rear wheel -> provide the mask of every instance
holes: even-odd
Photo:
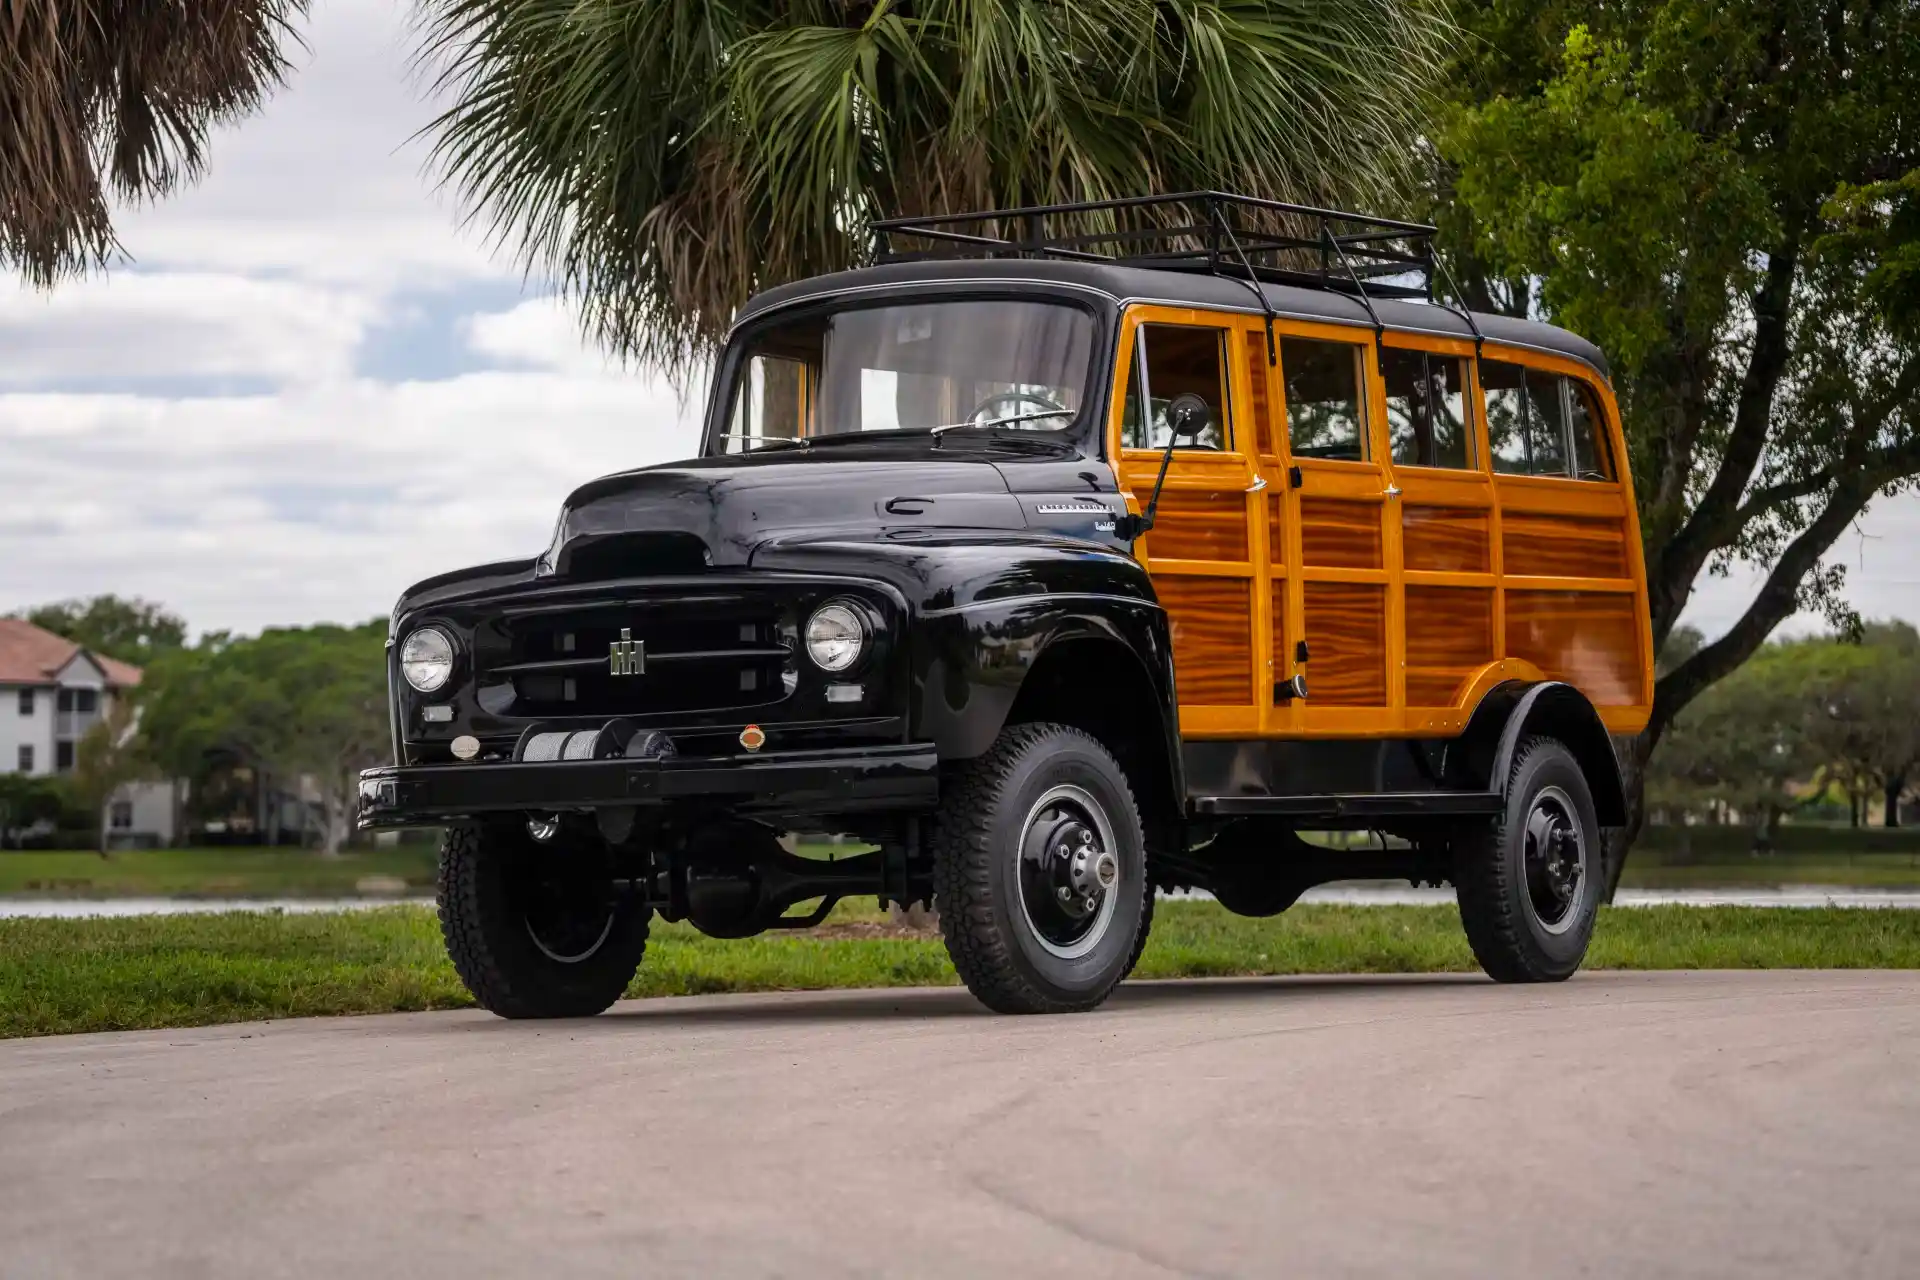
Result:
[[[1078,729],[1056,724],[1026,724],[1008,727],[985,755],[956,769],[946,780],[932,838],[937,905],[944,938],[959,975],[977,998],[996,1011],[1013,1013],[1082,1011],[1100,1004],[1135,961],[1149,917],[1144,841],[1138,810],[1123,770],[1100,742]]]
[[[1489,975],[1502,982],[1562,981],[1579,969],[1592,936],[1599,901],[1600,831],[1585,775],[1571,753],[1557,740],[1535,736],[1519,744],[1507,780],[1506,812],[1455,843],[1454,880],[1462,923],[1478,961]]]
[[[577,1017],[598,1014],[620,998],[637,970],[647,942],[650,908],[618,890],[605,851],[586,842],[569,845],[564,836],[549,844],[536,843],[520,827],[464,826],[448,829],[442,845],[438,884],[439,916],[449,955],[464,984],[484,1008],[507,1018]]]

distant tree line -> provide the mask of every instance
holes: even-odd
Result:
[[[235,763],[288,789],[309,790],[318,797],[318,820],[308,834],[327,851],[336,851],[352,832],[358,771],[390,756],[384,653],[385,620],[352,627],[271,628],[252,638],[213,631],[188,644],[186,621],[150,603],[107,596],[34,608],[22,616],[101,655],[141,665],[145,675],[137,691],[82,739],[71,775],[46,780],[0,775],[0,836],[41,822],[96,828],[109,796],[123,783],[146,779],[185,779],[189,795]]]
[[[1901,803],[1920,779],[1920,633],[1906,623],[1866,624],[1858,638],[1823,637],[1774,641],[1762,647],[1749,662],[1701,694],[1676,718],[1652,758],[1648,775],[1648,809],[1670,821],[1739,818],[1765,843],[1783,817],[1843,804],[1854,826],[1868,821],[1875,801],[1881,805],[1886,826],[1899,826]],[[1671,636],[1661,665],[1683,663],[1700,642],[1699,632],[1680,627]]]

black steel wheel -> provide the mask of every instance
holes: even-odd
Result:
[[[943,782],[941,806],[931,827],[936,896],[942,930],[956,969],[975,996],[995,1011],[1014,1013],[1082,1011],[1099,1005],[1134,964],[1150,918],[1144,844],[1138,810],[1125,774],[1104,745],[1078,729],[1056,724],[1027,724],[1008,727],[986,754],[955,769]]]
[[[1600,899],[1601,834],[1584,774],[1572,754],[1555,739],[1535,737],[1522,741],[1515,753],[1508,778],[1506,811],[1455,843],[1454,880],[1462,923],[1477,958],[1487,974],[1503,982],[1562,981],[1580,968],[1590,941]]]
[[[508,1019],[588,1016],[603,1011],[623,994],[644,955],[651,910],[616,887],[613,867],[599,843],[560,835],[546,843],[534,841],[521,826],[500,825],[451,827],[443,839],[438,882],[439,916],[449,955],[462,981],[482,1006]]]

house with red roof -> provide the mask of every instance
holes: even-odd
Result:
[[[80,739],[109,712],[115,700],[140,685],[141,669],[91,652],[79,645],[21,619],[0,618],[0,772],[41,776],[71,771]],[[172,788],[166,784],[146,784],[121,788],[103,816],[116,843],[164,843],[170,840],[174,823]]]

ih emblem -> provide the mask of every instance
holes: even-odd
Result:
[[[644,641],[636,641],[631,638],[630,629],[622,628],[619,639],[610,645],[610,674],[615,677],[642,675],[645,670],[645,656]]]

